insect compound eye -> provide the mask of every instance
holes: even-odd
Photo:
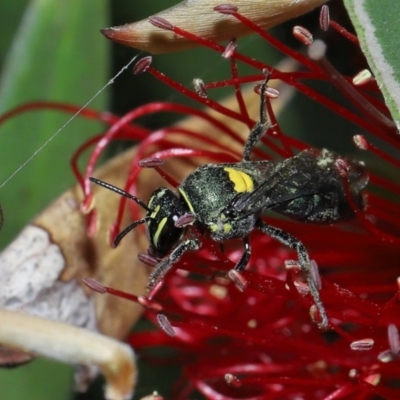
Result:
[[[166,255],[176,244],[181,238],[184,232],[184,229],[175,227],[175,221],[177,220],[177,216],[175,215],[172,217],[164,217],[159,223],[155,236],[153,236],[152,244],[158,257],[162,257]]]
[[[151,210],[147,212],[147,229],[151,251],[156,257],[161,258],[168,254],[183,236],[186,230],[175,226],[175,222],[183,215],[188,212],[185,206],[175,194],[170,189],[164,188],[158,188],[152,195],[149,201],[148,205]]]

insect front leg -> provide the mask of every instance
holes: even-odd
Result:
[[[284,231],[280,229],[268,225],[259,220],[256,227],[266,234],[291,248],[297,252],[301,269],[306,278],[310,291],[322,321],[318,323],[319,328],[326,328],[328,325],[328,320],[325,309],[320,298],[318,289],[311,273],[309,256],[305,247],[301,241]]]
[[[251,152],[255,146],[261,138],[267,131],[271,125],[269,119],[267,115],[266,104],[266,95],[267,83],[269,78],[267,76],[261,86],[260,95],[260,120],[256,124],[251,131],[247,140],[244,147],[243,156],[243,161],[249,161]]]
[[[199,240],[193,238],[191,239],[184,240],[178,244],[178,245],[171,253],[168,257],[159,262],[155,267],[154,271],[151,273],[146,287],[148,291],[152,291],[161,281],[173,266],[182,256],[185,252],[189,250],[193,251],[198,250],[201,246]]]
[[[239,272],[243,271],[246,267],[249,261],[251,254],[251,249],[248,236],[247,236],[243,239],[244,251],[239,261],[234,268],[235,270]]]

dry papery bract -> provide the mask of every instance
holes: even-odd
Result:
[[[188,31],[192,34],[205,39],[213,40],[218,42],[249,34],[252,31],[228,14],[223,14],[214,10],[215,7],[224,8],[223,2],[216,0],[185,0],[168,9],[162,11],[152,16],[166,21],[170,24]],[[150,23],[147,18],[133,23],[104,29],[101,32],[108,38],[119,43],[155,54],[172,52],[186,49],[196,46],[196,43],[185,38],[178,36],[169,30],[162,29]],[[227,2],[226,9],[230,7],[239,9],[241,13],[264,29],[268,29],[283,22],[306,13],[325,3],[327,0],[234,0]]]

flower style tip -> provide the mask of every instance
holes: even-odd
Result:
[[[264,29],[268,29],[285,21],[308,12],[324,3],[326,0],[302,0],[298,1],[286,0],[253,0],[245,2],[237,0],[232,0],[227,4],[223,4],[218,0],[195,0],[189,1],[185,0],[174,6],[164,10],[154,16],[130,24],[102,29],[101,33],[109,39],[124,45],[157,54],[173,52],[187,49],[196,46],[196,42],[178,34],[173,27],[178,26],[184,30],[189,30],[194,35],[201,38],[218,42],[250,34],[251,30],[232,17],[238,10]],[[193,18],[200,14],[203,18]]]

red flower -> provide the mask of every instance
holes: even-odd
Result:
[[[300,239],[317,265],[321,276],[321,297],[329,319],[329,329],[321,332],[310,317],[309,310],[313,303],[308,287],[290,260],[297,258],[297,253],[255,230],[251,235],[252,253],[247,269],[241,274],[247,285],[242,292],[229,280],[220,276],[232,269],[241,256],[241,243],[228,243],[223,253],[215,243],[204,237],[201,250],[186,253],[176,266],[163,280],[161,289],[150,299],[132,297],[147,307],[146,317],[163,329],[134,333],[129,341],[142,354],[153,347],[166,346],[175,350],[174,355],[162,362],[182,364],[182,376],[174,387],[172,399],[186,399],[198,390],[206,399],[363,399],[398,398],[400,371],[398,359],[400,348],[397,328],[400,324],[400,308],[398,300],[398,253],[400,224],[398,204],[392,200],[400,191],[397,184],[371,171],[367,163],[370,180],[366,193],[366,208],[362,209],[349,195],[348,201],[356,216],[352,221],[330,226],[311,225],[268,216],[265,220]],[[178,91],[225,116],[243,123],[251,129],[255,122],[249,117],[241,90],[241,84],[262,81],[267,70],[271,82],[281,80],[369,133],[368,139],[360,135],[353,137],[357,146],[374,154],[383,162],[399,168],[399,161],[379,146],[399,150],[400,144],[397,129],[380,98],[376,83],[371,79],[362,86],[353,84],[350,78],[343,76],[325,59],[325,43],[312,41],[312,35],[300,26],[294,29],[294,35],[310,47],[307,56],[292,50],[250,21],[233,7],[221,6],[216,11],[230,14],[301,65],[302,69],[286,72],[237,52],[234,40],[225,47],[193,35],[158,18],[149,19],[154,25],[191,39],[220,53],[230,61],[231,77],[224,81],[207,83],[197,80],[194,91],[184,87],[150,66],[150,58],[139,61],[135,68],[136,73],[145,71]],[[227,123],[222,123],[204,112],[173,103],[152,103],[135,110],[120,119],[97,144],[82,182],[86,196],[86,206],[92,201],[88,178],[101,151],[114,138],[133,137],[142,139],[125,189],[135,194],[135,182],[140,169],[136,164],[141,158],[207,157],[211,163],[239,160],[240,156],[221,143],[192,129],[166,128],[150,134],[129,126],[130,122],[140,116],[163,111],[169,111],[201,116],[234,141],[241,141]],[[256,152],[256,158],[280,160],[290,157],[309,146],[283,133],[277,123],[270,102],[278,93],[270,88],[267,109],[274,127],[262,140],[266,150]],[[228,85],[234,89],[239,113],[207,97],[207,90]],[[337,89],[352,106],[347,108],[313,89],[310,82],[322,80]],[[241,76],[237,68],[238,61],[254,67],[258,72],[253,75]],[[171,149],[171,133],[185,135],[185,145]],[[349,193],[346,162],[338,163],[345,190]],[[329,23],[325,7],[321,19],[323,27],[341,28],[334,22]],[[190,148],[190,139],[202,142],[202,148]],[[347,31],[341,32],[357,46],[357,39]],[[120,228],[118,220],[111,234],[113,239]],[[123,296],[116,288],[104,290]],[[176,182],[163,173],[169,182],[176,186]],[[126,199],[121,198],[120,216]],[[147,356],[151,361],[160,362],[159,358]],[[137,207],[133,204],[133,214],[138,215]],[[153,258],[141,257],[151,263]]]

